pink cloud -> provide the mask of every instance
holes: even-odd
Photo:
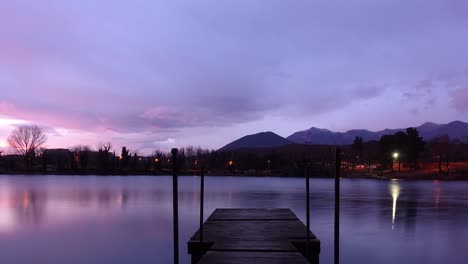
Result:
[[[468,99],[468,87],[464,87],[466,88],[460,88],[454,91],[452,95],[452,102],[455,109],[461,112],[467,112],[468,110],[468,103],[467,105]]]
[[[2,101],[0,101],[0,114],[2,115],[6,115],[8,113],[12,112],[14,109],[14,105],[8,102]]]

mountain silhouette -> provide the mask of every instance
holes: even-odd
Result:
[[[307,144],[318,144],[337,145],[352,144],[356,136],[360,136],[365,141],[379,140],[381,136],[388,134],[393,134],[399,131],[405,131],[407,128],[395,129],[386,129],[379,131],[372,131],[361,129],[355,129],[344,132],[336,132],[320,128],[312,127],[312,128],[294,133],[286,138],[296,143]],[[463,141],[468,141],[468,123],[458,121],[454,121],[447,124],[438,124],[427,122],[420,126],[416,127],[420,133],[424,140],[428,141],[438,136],[447,134],[452,139],[460,139]]]
[[[245,136],[230,143],[219,149],[218,151],[225,151],[236,150],[244,148],[271,148],[278,147],[291,144],[295,144],[289,140],[282,137],[272,132],[268,131],[269,132],[263,132],[255,134]]]

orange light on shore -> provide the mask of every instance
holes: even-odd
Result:
[[[229,166],[233,166],[233,161],[231,159],[228,163]]]
[[[158,163],[159,162],[159,158],[155,158],[155,162]]]

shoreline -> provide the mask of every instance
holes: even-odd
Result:
[[[468,181],[468,173],[459,172],[449,173],[450,174],[445,173],[441,174],[432,172],[417,171],[401,172],[379,171],[372,172],[351,172],[345,173],[344,178],[358,178],[375,179],[390,180],[394,179],[403,180],[428,180],[451,181]]]
[[[448,174],[429,173],[422,171],[400,172],[379,171],[367,172],[353,172],[343,171],[341,178],[348,179],[365,179],[388,180],[396,179],[401,180],[422,180],[457,181],[468,181],[468,173],[457,172]],[[16,175],[27,176],[61,176],[65,177],[70,176],[98,176],[102,177],[113,176],[121,176],[125,177],[140,176],[158,177],[159,176],[172,176],[172,171],[149,172],[145,173],[139,172],[101,174],[93,172],[81,173],[73,173],[65,172],[61,173],[57,172],[29,172],[4,172],[0,172],[0,177],[4,175],[12,176]],[[225,171],[210,171],[205,174],[205,176],[216,177],[264,177],[287,178],[304,178],[304,176],[298,175],[283,175],[279,173],[269,172],[252,174],[252,173],[243,172],[235,173],[228,173]],[[191,176],[200,176],[199,171],[181,171],[178,175],[182,177]],[[333,179],[332,176],[317,175],[311,174],[310,178],[324,178]]]

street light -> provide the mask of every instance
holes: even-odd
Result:
[[[398,152],[394,152],[393,154],[393,158],[396,160],[397,158],[398,160],[399,154]]]

